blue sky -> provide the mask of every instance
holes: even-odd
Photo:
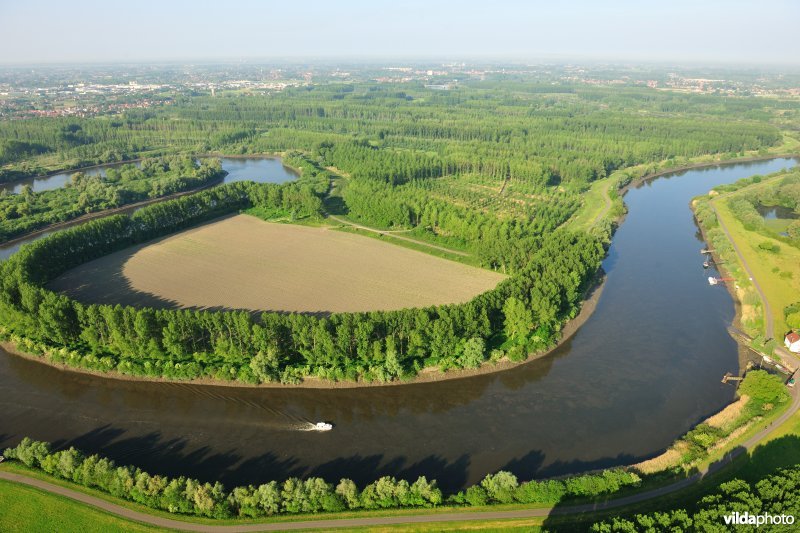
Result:
[[[83,62],[272,58],[399,58],[584,59],[719,62],[749,64],[762,62],[800,64],[800,40],[798,36],[800,0],[738,0],[540,1],[488,0],[483,1],[283,0],[174,1],[0,0],[0,63]]]

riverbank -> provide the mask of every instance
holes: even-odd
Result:
[[[789,327],[785,324],[783,309],[797,301],[791,294],[797,294],[798,286],[794,276],[800,256],[797,248],[766,233],[747,229],[732,211],[729,201],[738,195],[775,186],[786,177],[786,173],[780,173],[763,180],[739,182],[737,188],[723,192],[713,191],[707,196],[695,198],[690,204],[704,239],[708,243],[715,266],[723,277],[732,279],[735,283],[723,283],[737,305],[737,326],[752,337],[760,339],[762,350],[772,355],[774,350],[779,359],[786,359],[788,355],[782,348],[782,334]]]
[[[691,170],[699,170],[707,168],[722,167],[736,165],[744,163],[758,162],[784,158],[800,158],[800,154],[796,153],[783,153],[777,154],[750,156],[740,158],[726,159],[719,158],[711,161],[702,161],[659,170],[642,176],[634,178],[627,184],[619,190],[621,196],[628,191],[630,187],[635,187],[660,177],[670,174],[683,172]]]
[[[766,448],[764,444],[783,435],[797,433],[797,410],[800,405],[800,395],[795,391],[792,404],[781,415],[770,419],[764,429],[756,431],[755,424],[750,424],[750,431],[726,443],[715,453],[715,462],[706,461],[697,466],[697,470],[682,476],[675,475],[665,483],[619,488],[612,497],[588,498],[561,504],[494,503],[467,507],[443,504],[429,509],[397,508],[283,515],[260,518],[210,518],[170,513],[111,495],[95,487],[87,487],[11,461],[0,468],[0,478],[14,483],[13,487],[30,486],[47,493],[47,498],[40,497],[46,506],[65,497],[80,505],[101,509],[122,519],[182,530],[211,531],[255,531],[378,525],[400,527],[404,524],[412,524],[415,532],[422,524],[430,523],[432,527],[447,521],[454,527],[463,520],[463,527],[467,527],[468,521],[484,526],[488,521],[527,518],[560,516],[559,523],[577,516],[584,520],[597,520],[626,513],[641,512],[664,506],[664,502],[693,497],[697,499],[748,468],[757,470],[774,469],[788,460],[771,452],[768,465],[754,459],[758,451]],[[497,525],[504,528],[505,521]],[[84,510],[83,506],[72,509]]]
[[[170,383],[257,389],[295,389],[299,388],[318,389],[341,389],[383,387],[391,387],[453,380],[500,372],[527,364],[548,356],[570,339],[591,316],[595,309],[602,293],[605,276],[598,276],[596,281],[587,292],[579,313],[576,317],[565,323],[559,341],[547,350],[531,355],[525,361],[513,362],[504,357],[498,362],[485,361],[479,368],[442,371],[435,367],[424,368],[417,376],[410,379],[387,382],[362,382],[344,381],[334,382],[315,377],[305,377],[302,382],[294,384],[271,382],[256,384],[251,384],[238,381],[229,381],[206,378],[186,380],[141,376],[130,376],[113,370],[106,372],[91,370],[49,360],[47,353],[57,348],[47,348],[41,356],[21,349],[13,341],[0,341],[0,349],[11,355],[20,357],[64,371],[120,381]]]
[[[45,358],[29,354],[15,346],[7,346],[7,351],[59,369],[113,379],[129,381],[146,381],[166,383],[178,383],[230,387],[286,389],[302,388],[319,389],[336,389],[367,388],[408,385],[456,380],[500,372],[524,365],[548,356],[570,339],[591,316],[602,293],[603,277],[599,276],[584,298],[578,315],[564,324],[561,337],[555,345],[540,353],[532,354],[524,361],[513,362],[505,358],[495,362],[484,362],[479,368],[442,371],[435,367],[424,368],[412,379],[384,382],[341,381],[335,382],[315,377],[305,377],[302,382],[294,384],[273,383],[253,384],[208,378],[186,380],[140,376],[131,376],[114,371],[104,372],[94,371],[50,361]],[[759,161],[779,158],[779,156],[759,156],[735,160],[720,160],[700,162],[680,167],[663,170],[637,178],[626,184],[621,190],[621,195],[632,185],[645,182],[675,172],[681,172],[685,170],[738,164],[742,162]],[[607,202],[607,208],[602,210],[601,215],[606,216],[611,213],[616,215],[612,227],[619,225],[624,219],[625,215],[612,210]],[[594,220],[595,225],[600,220]]]

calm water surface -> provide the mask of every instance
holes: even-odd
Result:
[[[65,372],[5,354],[0,355],[0,446],[12,445],[25,435],[106,454],[157,473],[221,480],[228,485],[299,476],[349,477],[363,483],[384,474],[410,477],[425,473],[450,490],[476,481],[492,470],[509,469],[525,479],[633,462],[657,454],[698,421],[720,409],[733,398],[734,388],[719,383],[723,373],[738,371],[738,347],[725,330],[734,317],[734,304],[723,287],[709,287],[699,251],[703,247],[688,201],[717,185],[755,174],[766,174],[797,163],[783,159],[684,172],[648,182],[627,193],[628,217],[615,236],[604,266],[608,279],[594,314],[574,337],[552,355],[508,371],[441,383],[340,390],[286,389],[251,389],[117,381]],[[300,431],[308,421],[329,420],[337,424],[333,431],[322,433]]]
[[[226,158],[221,158],[222,166],[228,173],[222,183],[226,183],[249,180],[257,182],[280,183],[298,178],[295,171],[283,165],[279,158],[256,157]],[[138,161],[133,163],[117,163],[67,171],[47,176],[29,178],[11,183],[0,184],[0,191],[4,190],[18,195],[26,185],[30,185],[34,193],[60,188],[70,183],[71,176],[80,170],[89,176],[99,175],[104,176],[108,168],[116,168],[125,164],[133,164],[139,168],[142,164]]]
[[[116,168],[125,164],[133,164],[138,167],[142,165],[139,161],[131,163],[116,163],[67,171],[47,176],[32,177],[10,183],[0,184],[0,191],[4,190],[14,194],[20,194],[26,185],[30,185],[33,192],[41,192],[61,188],[70,183],[72,175],[77,172],[82,172],[88,176],[105,176],[107,168]]]
[[[230,183],[240,181],[253,181],[261,183],[281,183],[297,179],[298,175],[294,170],[283,165],[280,159],[276,158],[257,157],[247,158],[221,158],[222,168],[228,172],[222,183]],[[32,178],[18,182],[6,184],[0,184],[0,190],[7,190],[12,193],[20,193],[26,184],[31,185],[34,192],[38,192],[60,188],[70,183],[71,175],[80,170],[89,175],[105,175],[106,169],[120,166],[126,163],[121,163],[83,169],[79,169],[44,177]],[[19,243],[12,245],[0,246],[0,260],[4,259],[16,252],[23,243]],[[47,232],[25,242],[27,242],[46,236],[53,232]],[[135,162],[135,166],[140,166],[140,162]]]
[[[793,209],[782,206],[766,206],[758,204],[756,205],[756,209],[763,218],[767,220],[783,220],[796,219],[800,218],[800,214],[796,213]]]

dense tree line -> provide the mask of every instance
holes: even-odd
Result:
[[[86,456],[73,447],[54,452],[49,443],[24,438],[17,446],[4,451],[5,457],[58,478],[103,491],[114,496],[172,513],[222,518],[233,517],[260,517],[285,514],[385,509],[407,507],[434,507],[442,504],[478,506],[501,503],[539,503],[554,504],[566,499],[582,499],[617,493],[621,488],[638,486],[641,480],[636,474],[622,470],[612,470],[551,480],[520,482],[512,473],[502,471],[488,475],[479,483],[462,492],[445,497],[435,481],[420,477],[412,483],[386,475],[361,489],[350,479],[342,479],[336,484],[314,477],[303,480],[296,478],[253,485],[236,487],[229,491],[220,483],[205,483],[185,477],[172,478],[150,474],[132,466],[118,466],[113,461],[98,455]]]
[[[433,93],[420,86],[394,87],[368,83],[356,86],[335,84],[289,89],[269,97],[189,98],[169,107],[130,111],[118,117],[14,121],[0,124],[0,139],[47,148],[68,164],[74,161],[159,150],[257,152],[288,151],[287,162],[303,169],[304,179],[289,185],[228,187],[149,207],[127,217],[114,217],[65,231],[24,248],[4,266],[0,290],[7,332],[42,346],[49,356],[80,366],[139,375],[295,382],[303,376],[380,381],[407,378],[426,366],[473,367],[490,358],[524,359],[528,353],[552,345],[564,321],[575,315],[583,293],[597,271],[609,235],[573,233],[562,227],[581,203],[580,196],[590,182],[626,165],[719,152],[739,152],[771,145],[781,139],[777,128],[757,120],[743,121],[684,96],[677,100],[646,90],[618,94],[578,88],[546,94],[541,86],[477,84],[444,94]],[[109,252],[240,209],[267,219],[321,216],[332,180],[341,172],[338,191],[347,215],[371,226],[411,228],[413,237],[466,251],[483,266],[513,275],[497,287],[465,304],[385,312],[334,314],[323,318],[296,314],[182,311],[79,304],[42,287],[65,269]],[[685,107],[704,119],[661,112],[666,104]],[[20,170],[22,163],[12,163],[6,170]]]
[[[10,239],[48,225],[73,219],[85,214],[125,205],[152,198],[157,198],[210,184],[224,176],[219,159],[203,159],[200,163],[189,157],[166,157],[157,159],[144,159],[139,168],[132,164],[107,169],[104,175],[87,175],[80,171],[71,176],[71,182],[62,188],[35,193],[28,187],[24,188],[21,194],[0,194],[0,242]]]
[[[693,532],[758,531],[797,531],[796,517],[800,514],[800,464],[792,467],[781,469],[752,485],[743,480],[737,479],[721,484],[718,490],[701,498],[693,509],[675,509],[632,516],[615,518],[592,525],[590,531],[597,533],[657,533],[668,531],[678,533]],[[790,522],[779,522],[772,524],[728,525],[724,518],[735,513],[751,515],[754,521],[756,515],[768,514],[776,516],[793,517]]]
[[[133,308],[103,305],[84,305],[44,289],[43,285],[71,267],[122,248],[160,236],[222,214],[252,207],[289,209],[307,216],[321,204],[312,187],[299,182],[282,185],[235,183],[149,206],[129,216],[120,215],[89,222],[28,244],[2,265],[1,306],[9,332],[38,342],[77,351],[85,356],[77,365],[102,370],[114,369],[125,374],[190,378],[205,376],[250,382],[277,381],[292,382],[307,374],[330,379],[392,380],[411,376],[425,366],[455,367],[474,366],[488,358],[487,345],[505,338],[502,349],[517,361],[550,344],[563,321],[575,315],[583,293],[598,267],[604,251],[596,237],[559,230],[540,241],[516,276],[465,304],[381,312],[335,314],[322,318],[300,314],[224,312]],[[510,299],[526,309],[521,313],[506,304]]]
[[[205,483],[186,477],[172,478],[150,474],[132,466],[118,466],[112,461],[98,455],[86,456],[74,448],[53,452],[49,444],[25,438],[15,448],[5,449],[4,456],[57,477],[153,508],[173,513],[217,518],[238,517],[261,517],[283,514],[330,512],[351,509],[379,509],[403,507],[433,507],[442,503],[442,493],[434,481],[421,477],[412,483],[386,476],[360,489],[350,479],[341,479],[336,486],[320,478],[297,479],[291,478],[281,482],[273,481],[257,486],[239,486],[228,492],[220,483]]]

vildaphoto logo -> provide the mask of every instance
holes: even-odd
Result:
[[[793,515],[775,514],[751,514],[748,512],[741,513],[737,512],[732,513],[723,517],[725,525],[754,525],[757,527],[764,525],[791,525],[795,523],[795,518]]]

